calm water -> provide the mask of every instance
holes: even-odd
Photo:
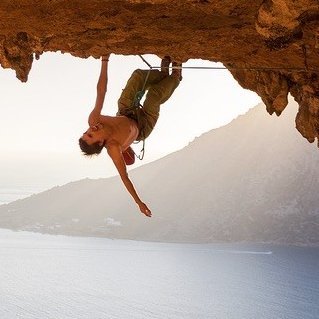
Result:
[[[65,319],[133,318],[185,319],[210,318],[233,319],[293,318],[298,319],[319,318],[319,249],[281,247],[254,245],[202,245],[170,244],[44,235],[0,230],[0,318]]]

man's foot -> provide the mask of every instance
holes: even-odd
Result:
[[[172,64],[173,68],[172,72],[172,76],[175,77],[181,81],[182,79],[182,63],[174,62]]]
[[[171,62],[171,58],[168,56],[166,56],[162,59],[161,64],[161,72],[168,76],[169,74],[169,66]]]

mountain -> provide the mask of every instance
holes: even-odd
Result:
[[[134,239],[142,240],[192,242],[240,241],[306,245],[319,245],[319,198],[317,194],[319,187],[319,155],[317,147],[302,139],[291,124],[297,110],[297,104],[291,101],[281,118],[265,116],[264,105],[259,105],[225,126],[208,132],[197,138],[186,147],[161,159],[131,171],[130,176],[142,198],[152,210],[154,216],[150,219],[141,215],[118,177],[94,180],[87,179],[67,184],[0,207],[0,227],[21,230],[37,231],[47,233]]]

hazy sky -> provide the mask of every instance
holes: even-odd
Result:
[[[87,177],[94,178],[111,176],[117,173],[105,151],[97,158],[89,159],[82,156],[77,143],[78,138],[87,129],[87,117],[95,102],[96,86],[100,68],[100,61],[93,59],[79,59],[66,54],[54,53],[44,53],[37,62],[35,59],[27,84],[16,79],[14,71],[0,68],[1,97],[0,120],[1,157],[0,162],[0,188],[19,188],[23,187],[39,190]],[[185,69],[183,73],[183,80],[169,101],[162,105],[160,118],[154,131],[146,141],[146,152],[144,161],[136,163],[133,168],[164,156],[185,146],[197,136],[214,128],[222,126],[260,102],[260,98],[255,93],[242,89],[227,70],[201,70]],[[114,115],[117,109],[117,100],[133,69],[147,67],[138,56],[118,56],[112,55],[109,62],[109,81],[103,114]],[[189,60],[185,66],[212,66],[217,65],[210,62],[198,60]],[[160,65],[160,59],[154,56],[144,56],[154,66]],[[134,145],[135,152],[139,152],[142,144]]]

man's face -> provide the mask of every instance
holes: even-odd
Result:
[[[102,138],[100,133],[101,133],[99,129],[98,128],[94,126],[95,127],[90,127],[87,131],[83,133],[82,138],[88,145],[91,145],[97,142],[102,143],[103,143],[103,138]]]

